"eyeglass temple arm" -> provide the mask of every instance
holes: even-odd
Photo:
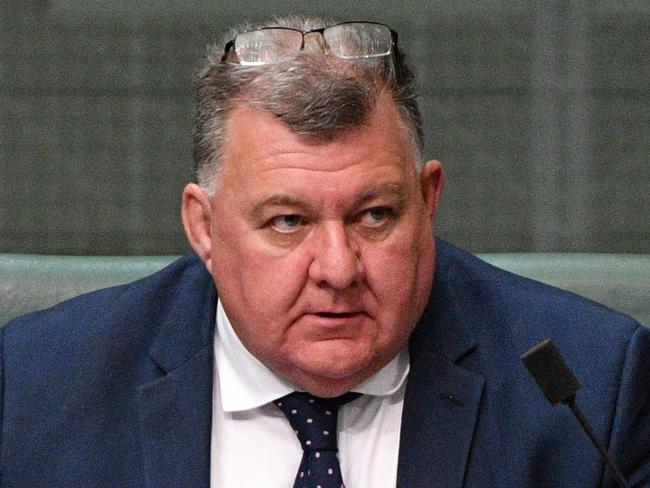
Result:
[[[224,52],[221,58],[221,62],[223,63],[227,60],[229,53],[232,49],[234,45],[234,39],[233,39],[226,44],[224,48]]]

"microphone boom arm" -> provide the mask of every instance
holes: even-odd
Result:
[[[620,488],[630,488],[622,473],[596,434],[584,415],[575,402],[576,391],[580,388],[580,384],[566,364],[562,356],[550,339],[546,339],[535,346],[521,356],[522,361],[549,402],[553,405],[560,403],[568,406],[591,441],[598,451],[602,458],[612,470],[615,480]]]

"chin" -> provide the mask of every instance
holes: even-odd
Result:
[[[304,375],[296,381],[297,386],[316,396],[326,398],[339,396],[351,390],[364,380],[354,377],[338,378],[331,378],[319,376],[308,375]]]
[[[320,340],[309,344],[297,351],[294,364],[303,369],[323,376],[338,379],[348,377],[368,368],[378,357],[371,340],[347,339],[334,339],[332,340]]]
[[[369,354],[343,354],[339,352],[322,361],[313,361],[313,356],[304,361],[297,360],[293,365],[291,377],[293,383],[318,396],[329,397],[343,394],[356,386],[380,369],[383,365],[378,362],[376,356]]]

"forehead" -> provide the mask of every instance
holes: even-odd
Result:
[[[294,133],[291,128],[268,112],[240,105],[232,110],[226,126],[226,140],[222,162],[222,174],[242,177],[246,175],[259,177],[263,172],[283,170],[299,170],[334,173],[359,166],[396,165],[414,167],[414,157],[403,127],[398,116],[397,109],[389,95],[382,95],[362,126],[350,130],[333,141],[321,142]]]

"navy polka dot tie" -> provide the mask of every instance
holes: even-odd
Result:
[[[344,488],[338,457],[337,436],[338,407],[359,397],[359,393],[350,393],[334,398],[320,398],[305,392],[294,392],[273,402],[284,412],[299,439],[303,450],[302,460],[294,484],[294,488]]]

